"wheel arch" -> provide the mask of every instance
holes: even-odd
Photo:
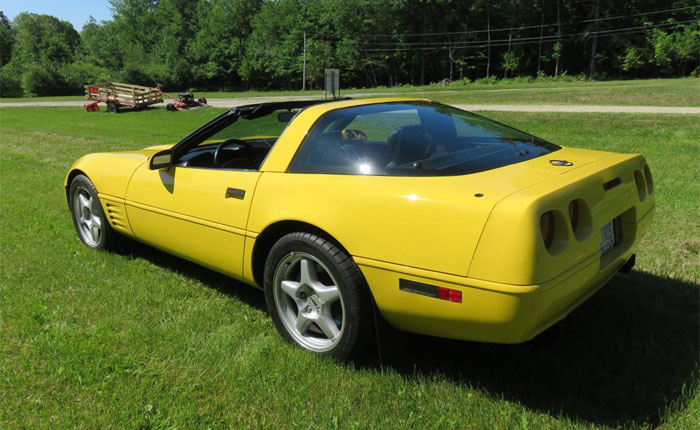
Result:
[[[69,200],[70,194],[70,186],[72,182],[75,177],[82,174],[83,175],[89,178],[89,177],[86,173],[81,170],[76,168],[77,169],[71,169],[68,174],[66,178],[65,185],[66,198],[68,203],[70,204]]]
[[[282,220],[273,223],[264,228],[262,232],[257,236],[254,243],[251,261],[252,271],[254,281],[260,286],[264,285],[263,279],[265,264],[270,251],[276,242],[281,238],[287,234],[297,232],[303,232],[315,234],[331,242],[345,253],[352,258],[351,253],[332,235],[326,231],[312,224],[303,221],[293,220]]]

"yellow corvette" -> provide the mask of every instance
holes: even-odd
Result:
[[[631,270],[639,241],[650,225],[655,204],[651,171],[642,156],[561,147],[488,119],[455,108],[420,99],[388,98],[384,99],[267,103],[232,108],[176,143],[132,151],[85,155],[70,168],[65,184],[69,206],[80,240],[93,249],[110,249],[117,235],[126,235],[263,289],[270,314],[284,338],[320,355],[347,357],[357,353],[373,335],[373,307],[393,326],[402,330],[435,336],[496,343],[525,342],[558,321],[602,287],[617,272]]]

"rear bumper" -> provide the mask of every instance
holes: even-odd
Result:
[[[502,284],[439,273],[362,258],[355,258],[369,284],[382,316],[393,326],[404,331],[440,337],[496,343],[520,343],[531,339],[563,318],[594,294],[612,278],[634,253],[642,236],[649,228],[653,214],[653,207],[637,221],[633,237],[602,256],[598,254],[590,256],[555,278],[542,284],[525,286]],[[427,284],[455,289],[462,292],[462,303],[454,303],[399,290],[399,278]]]

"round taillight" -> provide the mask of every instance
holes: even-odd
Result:
[[[642,172],[639,170],[635,170],[634,173],[634,177],[639,198],[640,201],[644,201],[646,197],[646,186]]]
[[[577,230],[579,222],[579,214],[580,210],[579,208],[579,204],[577,200],[574,200],[569,203],[568,212],[569,210],[569,216],[571,224],[572,230],[575,234]]]
[[[548,250],[551,247],[554,237],[555,222],[554,215],[552,211],[548,211],[541,216],[540,221],[540,226],[542,237],[545,246]]]
[[[646,180],[647,190],[650,195],[653,193],[654,189],[653,184],[653,180],[651,172],[649,167],[646,163],[644,166],[644,176]]]
[[[569,203],[568,208],[569,221],[575,238],[580,241],[587,239],[592,230],[591,214],[588,205],[585,200],[581,198],[577,198]]]

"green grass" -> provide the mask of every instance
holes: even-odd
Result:
[[[423,97],[447,103],[461,104],[567,104],[678,106],[700,106],[700,79],[695,78],[589,82],[585,81],[565,82],[522,82],[518,83],[507,81],[491,84],[479,84],[413,87],[409,86],[343,90],[342,95],[361,97],[388,94]],[[324,91],[285,91],[209,92],[195,92],[195,97],[220,98],[243,98],[286,96],[322,96]],[[68,101],[83,100],[83,96],[66,96],[62,97],[18,98],[0,98],[0,102],[45,101]]]
[[[160,109],[115,115],[89,114],[74,108],[0,108],[0,428],[137,428],[141,429],[242,428],[332,429],[336,428],[595,429],[615,427],[681,429],[700,428],[700,387],[699,268],[700,232],[697,171],[700,148],[700,122],[696,116],[660,115],[486,113],[492,117],[563,145],[646,154],[654,173],[658,203],[654,225],[638,252],[638,265],[631,275],[617,275],[609,285],[559,324],[560,337],[526,346],[474,344],[395,333],[384,327],[380,332],[382,361],[374,349],[355,362],[342,364],[318,358],[282,342],[265,312],[262,293],[212,272],[139,244],[121,253],[93,252],[79,242],[71,224],[61,181],[73,160],[88,152],[134,148],[174,141],[218,112],[211,108],[171,114]]]

